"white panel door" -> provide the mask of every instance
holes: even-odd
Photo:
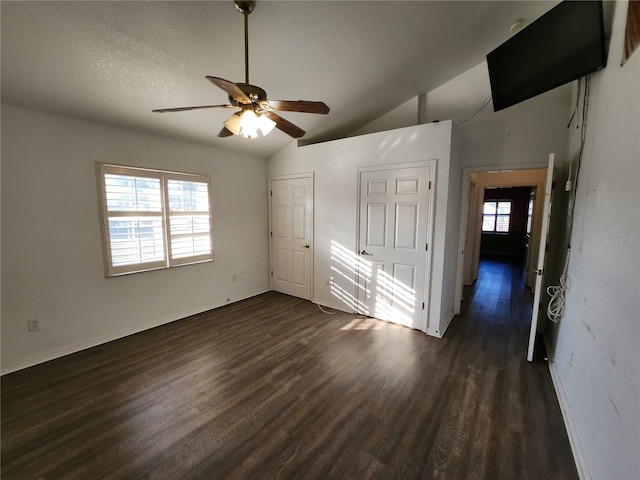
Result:
[[[554,160],[555,156],[552,152],[549,157],[546,181],[542,224],[537,263],[537,268],[531,321],[527,357],[527,361],[533,361],[536,337],[540,312],[540,305],[543,282],[547,240],[552,200],[552,191]]]
[[[309,300],[311,299],[311,265],[312,247],[311,243],[313,192],[313,181],[310,175],[302,178],[271,179],[271,238],[271,289],[280,292]]]
[[[362,314],[423,330],[426,328],[425,297],[427,286],[428,250],[427,245],[431,220],[431,191],[430,187],[431,167],[422,166],[389,170],[361,172],[360,182],[359,243],[358,294],[358,304]]]

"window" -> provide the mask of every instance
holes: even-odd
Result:
[[[483,211],[482,232],[508,233],[509,231],[511,208],[511,201],[503,200],[492,200],[490,201],[485,201],[483,207]]]
[[[111,276],[171,267],[213,260],[210,206],[210,182],[208,176],[102,164],[97,164],[99,183],[104,256],[107,276]]]

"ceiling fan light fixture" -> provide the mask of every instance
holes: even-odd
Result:
[[[205,105],[152,110],[157,113],[170,112],[181,112],[190,110],[214,108],[238,108],[242,110],[235,113],[224,122],[224,127],[217,136],[223,138],[236,135],[251,139],[269,134],[275,127],[293,138],[299,138],[305,135],[305,131],[277,114],[274,110],[306,113],[329,114],[329,108],[324,102],[297,100],[298,101],[284,100],[268,101],[266,91],[259,87],[249,83],[248,26],[248,16],[255,7],[255,1],[241,0],[234,0],[235,7],[244,16],[245,50],[245,83],[236,83],[217,77],[207,75],[206,78],[228,94],[229,103],[220,105]]]
[[[276,123],[264,115],[258,115],[251,109],[244,109],[243,111],[235,113],[224,122],[224,126],[230,131],[235,134],[249,139],[258,137],[259,135],[266,136],[275,127]]]

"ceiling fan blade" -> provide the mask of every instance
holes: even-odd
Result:
[[[209,105],[199,106],[181,107],[173,108],[159,109],[153,110],[151,111],[157,113],[176,112],[194,110],[200,109],[219,108],[236,108],[230,104],[221,104],[219,105]]]
[[[225,127],[224,126],[220,132],[219,131],[218,137],[223,137],[221,138],[232,136],[235,134]]]
[[[236,84],[227,80],[217,77],[208,76],[205,77],[217,86],[225,91],[232,98],[241,104],[252,104],[251,100]]]
[[[299,138],[303,136],[306,132],[295,125],[276,114],[272,112],[267,112],[263,114],[265,115],[276,123],[276,127],[285,133],[289,135],[294,138]]]
[[[282,111],[301,112],[305,113],[328,114],[330,110],[328,106],[325,103],[316,101],[305,101],[301,100],[297,101],[275,100],[269,100],[268,102],[271,107],[276,110]]]

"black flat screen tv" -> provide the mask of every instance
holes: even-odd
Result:
[[[606,66],[606,52],[602,0],[579,1],[565,0],[529,25],[487,55],[487,59],[494,109],[498,111],[565,84]]]

